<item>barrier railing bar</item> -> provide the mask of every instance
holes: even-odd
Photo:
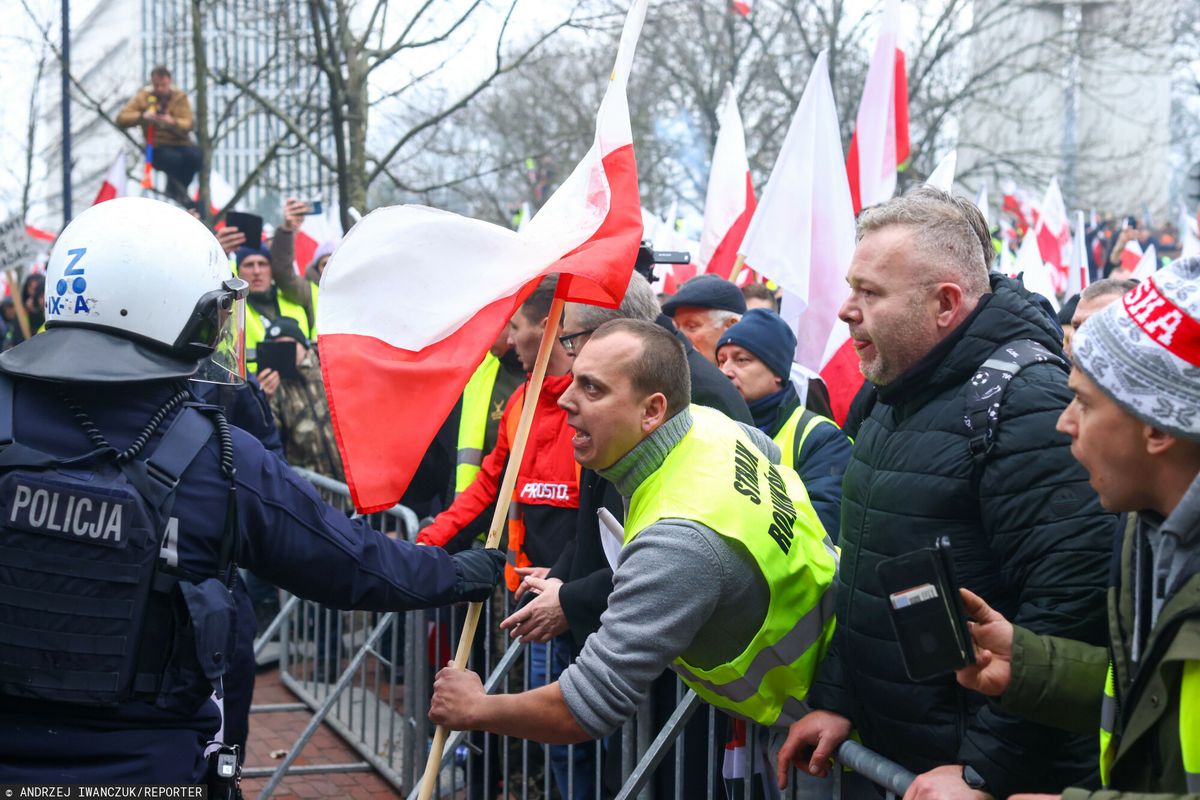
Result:
[[[331,691],[326,695],[322,704],[316,711],[306,727],[258,795],[258,800],[265,800],[271,796],[305,746],[328,715],[331,709],[351,683],[355,672],[377,640],[392,623],[396,612],[386,612],[372,631],[365,645],[356,654]]]
[[[645,787],[668,750],[680,735],[687,722],[702,702],[698,695],[693,691],[689,690],[648,748],[645,755],[636,765],[617,796],[615,800],[629,800],[639,794]]]
[[[485,693],[493,694],[508,675],[517,661],[525,647],[525,643],[517,641],[506,648],[505,654],[492,670],[484,684]],[[462,731],[455,731],[448,735],[439,769],[444,769],[467,734]],[[418,797],[420,788],[419,783],[408,796],[407,800],[414,800]]]

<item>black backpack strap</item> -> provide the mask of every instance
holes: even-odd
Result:
[[[143,459],[136,459],[125,465],[126,475],[149,502],[164,515],[170,512],[169,506],[182,475],[214,433],[214,425],[208,417],[195,408],[186,405],[176,416],[151,455]]]
[[[1064,370],[1068,369],[1066,361],[1031,339],[1019,339],[1002,345],[977,369],[968,386],[963,421],[969,436],[968,443],[971,454],[977,465],[981,465],[994,444],[1003,396],[1012,380],[1025,367],[1040,363],[1056,364]]]

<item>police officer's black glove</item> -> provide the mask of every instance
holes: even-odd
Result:
[[[505,562],[505,554],[497,549],[468,549],[452,556],[456,563],[458,578],[456,589],[458,599],[474,602],[484,601],[490,597],[494,588],[499,582],[503,574]]]

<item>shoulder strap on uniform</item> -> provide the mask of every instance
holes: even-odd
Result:
[[[1038,363],[1051,363],[1068,370],[1066,362],[1059,356],[1049,351],[1042,345],[1030,339],[1021,339],[1009,342],[997,348],[992,354],[975,372],[968,387],[963,422],[968,432],[970,452],[977,463],[981,463],[993,446],[999,421],[1002,398],[1013,377],[1026,367]]]
[[[148,501],[161,511],[167,510],[166,505],[178,485],[182,475],[214,433],[214,426],[209,417],[191,405],[186,405],[176,416],[151,455],[144,459],[136,459],[126,465],[126,474]]]

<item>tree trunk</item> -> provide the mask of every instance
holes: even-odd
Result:
[[[198,201],[200,217],[205,224],[211,224],[210,176],[212,157],[212,147],[209,130],[208,118],[207,77],[208,72],[207,59],[203,36],[203,13],[200,0],[190,0],[191,12],[196,105],[195,114],[195,130],[198,146],[201,152],[201,164],[198,174]]]

